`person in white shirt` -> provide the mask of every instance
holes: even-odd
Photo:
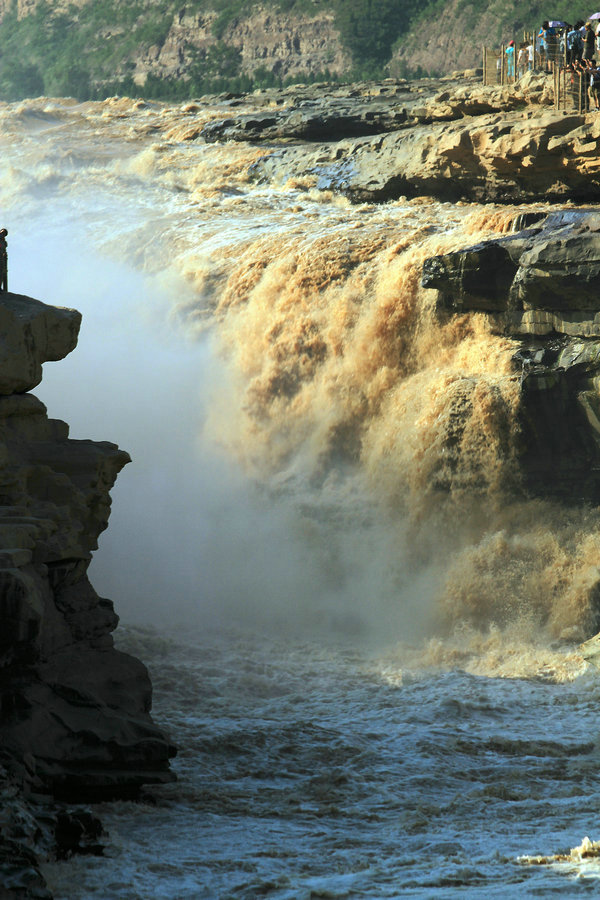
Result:
[[[523,77],[528,67],[528,48],[526,42],[522,42],[520,45],[517,58],[517,71],[516,69],[517,78]]]

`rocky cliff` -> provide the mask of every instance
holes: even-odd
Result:
[[[245,141],[268,144],[263,157],[253,166],[251,176],[259,180],[280,182],[293,176],[311,180],[320,188],[339,192],[358,202],[380,202],[402,197],[429,196],[445,200],[468,200],[480,202],[591,201],[600,198],[600,122],[596,114],[553,109],[552,77],[531,72],[514,87],[483,87],[476,75],[466,72],[457,83],[455,79],[412,81],[397,80],[331,88],[324,94],[321,86],[256,93],[247,101],[254,111],[211,122],[200,132],[204,141]]]
[[[48,418],[46,407],[30,392],[41,380],[43,362],[62,359],[76,346],[81,316],[76,310],[51,307],[27,297],[9,293],[0,295],[0,657],[0,790],[3,811],[0,817],[0,883],[2,896],[29,896],[19,890],[43,890],[40,875],[23,873],[35,860],[31,850],[39,828],[22,798],[43,794],[72,799],[133,795],[142,784],[170,781],[169,761],[175,750],[150,717],[151,683],[142,662],[115,649],[111,633],[119,622],[111,602],[98,596],[85,574],[99,535],[107,526],[110,509],[109,492],[129,456],[112,443],[70,439],[66,423]]]
[[[333,74],[340,74],[350,66],[350,56],[342,46],[333,15],[325,12],[313,16],[299,15],[291,17],[273,9],[257,7],[249,14],[233,18],[217,39],[215,27],[218,16],[216,12],[190,13],[182,9],[173,19],[164,42],[155,44],[133,59],[135,83],[143,85],[150,74],[163,78],[185,78],[194,59],[199,57],[203,60],[220,42],[239,53],[240,72],[252,76],[258,68],[266,69],[279,79],[294,78],[328,70]],[[217,68],[213,74],[220,74]]]
[[[521,386],[519,410],[521,436],[519,458],[522,481],[527,492],[561,498],[567,503],[600,502],[600,215],[598,210],[559,210],[548,215],[532,213],[514,226],[530,225],[512,234],[425,261],[422,282],[426,288],[438,290],[438,311],[442,318],[473,310],[488,315],[497,332],[510,335],[518,342],[513,361]]]

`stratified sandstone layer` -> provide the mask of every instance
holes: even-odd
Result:
[[[422,285],[438,291],[438,308],[441,316],[471,311],[486,313],[499,333],[511,335],[520,345],[514,356],[515,372],[520,374],[521,395],[520,399],[521,441],[519,460],[525,490],[538,494],[562,497],[566,502],[600,502],[600,212],[588,210],[561,210],[546,216],[529,215],[529,228],[424,262]]]
[[[454,80],[398,81],[339,86],[324,85],[265,92],[246,97],[245,106],[255,105],[257,111],[210,122],[200,134],[205,141],[245,141],[265,145],[265,155],[253,165],[251,175],[259,181],[281,183],[291,178],[310,178],[321,189],[339,192],[355,202],[384,202],[402,197],[429,196],[448,201],[465,200],[481,202],[588,201],[600,199],[600,118],[593,112],[554,110],[552,76],[531,73],[511,87],[484,87],[473,74]]]
[[[70,439],[66,423],[48,418],[45,406],[29,392],[40,382],[43,362],[62,359],[76,346],[81,317],[76,310],[54,308],[27,297],[9,293],[0,295],[0,792],[5,817],[0,820],[0,883],[9,896],[19,896],[24,867],[15,863],[20,851],[26,863],[32,847],[11,839],[17,818],[16,834],[31,834],[17,823],[26,815],[17,809],[19,790],[75,799],[130,795],[143,784],[170,781],[169,761],[175,750],[150,717],[151,685],[147,671],[140,661],[114,649],[111,633],[119,622],[111,602],[98,596],[87,578],[87,569],[100,533],[107,527],[110,508],[109,492],[120,470],[131,458],[112,443]],[[44,890],[36,874],[27,890]]]

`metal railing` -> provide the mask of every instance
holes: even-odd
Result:
[[[525,75],[528,70],[541,68],[541,59],[539,51],[534,51],[532,60],[523,42],[518,46],[514,41],[512,54],[507,54],[508,44],[504,44],[498,49],[483,47],[483,84],[487,85],[504,84],[513,84]]]
[[[488,48],[484,46],[483,51],[483,85],[503,84],[505,75],[504,70],[506,63],[505,56],[502,50],[498,51]]]

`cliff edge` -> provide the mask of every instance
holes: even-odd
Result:
[[[62,359],[76,347],[81,317],[76,310],[51,307],[29,297],[8,293],[0,295],[0,656],[0,795],[3,801],[0,822],[0,896],[45,896],[42,879],[35,873],[33,827],[23,827],[28,815],[23,809],[24,798],[45,794],[72,800],[133,795],[142,784],[172,781],[168,763],[175,750],[150,717],[151,683],[142,662],[115,649],[111,633],[119,622],[111,601],[98,597],[86,574],[99,534],[107,527],[111,503],[109,493],[120,471],[131,457],[112,443],[70,439],[67,423],[48,418],[45,405],[29,392],[41,381],[43,362]]]
[[[518,449],[521,488],[530,494],[561,499],[566,504],[599,504],[600,495],[600,305],[598,290],[600,283],[600,216],[596,209],[557,209],[551,213],[531,212],[514,222],[514,232],[424,261],[422,286],[438,291],[437,308],[440,318],[474,312],[487,316],[494,331],[515,339],[514,372],[505,378],[520,377],[519,407],[520,439]],[[590,625],[590,633],[600,627],[600,577],[595,576],[593,590],[597,617]],[[456,440],[456,433],[447,436],[449,445]],[[476,388],[474,383],[468,386],[467,393]]]

